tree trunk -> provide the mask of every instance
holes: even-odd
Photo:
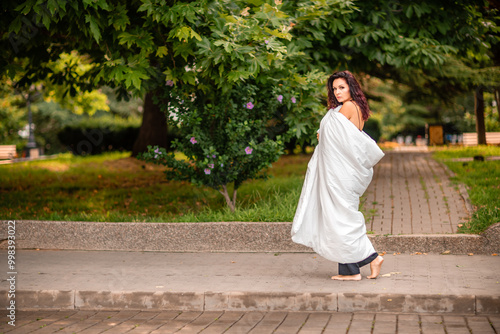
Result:
[[[500,88],[496,88],[494,91],[494,93],[496,104],[498,120],[500,123]]]
[[[486,145],[486,133],[485,128],[484,105],[484,99],[483,95],[484,87],[478,87],[475,92],[475,107],[476,125],[476,129],[478,141],[478,145]]]
[[[154,146],[155,145],[166,148],[168,144],[167,129],[167,120],[165,115],[156,104],[153,103],[154,92],[148,92],[145,97],[143,111],[143,121],[137,138],[134,144],[132,152],[132,156],[136,157],[139,153],[147,151],[147,146],[150,145]]]
[[[219,192],[223,195],[225,199],[227,204],[232,212],[236,211],[235,210],[235,208],[237,193],[237,189],[234,189],[233,192],[233,197],[231,201],[231,199],[226,185],[224,185],[222,186],[223,190],[219,190]]]

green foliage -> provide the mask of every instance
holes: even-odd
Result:
[[[460,232],[465,233],[478,233],[482,232],[491,225],[500,221],[500,204],[498,200],[500,197],[500,189],[498,186],[500,182],[500,164],[498,161],[472,162],[467,163],[446,161],[445,163],[449,166],[451,170],[457,174],[456,180],[467,185],[470,199],[475,208],[472,218],[461,227]]]
[[[269,124],[276,109],[285,101],[278,101],[278,96],[285,93],[278,89],[260,88],[255,85],[242,84],[237,88],[223,94],[217,94],[212,91],[205,93],[201,90],[192,91],[190,86],[175,86],[165,90],[165,95],[158,98],[171,102],[167,104],[160,104],[170,119],[170,123],[179,126],[182,133],[181,139],[173,141],[173,147],[186,156],[187,160],[178,160],[173,153],[167,154],[163,148],[149,146],[149,151],[138,156],[142,159],[167,166],[166,177],[171,180],[188,181],[198,185],[208,186],[219,191],[225,196],[229,206],[234,210],[235,196],[230,201],[227,188],[229,184],[233,184],[234,193],[245,180],[266,177],[260,171],[272,165],[283,152],[283,144],[280,136],[270,132]]]
[[[61,154],[55,159],[25,162],[8,165],[0,165],[0,190],[3,195],[0,205],[0,214],[8,219],[36,219],[47,220],[125,222],[232,221],[291,221],[299,195],[307,162],[311,156],[283,156],[273,167],[270,172],[274,177],[268,180],[255,180],[244,183],[240,188],[238,205],[233,215],[230,211],[219,194],[211,188],[193,186],[188,182],[164,181],[163,167],[145,163],[133,158],[126,152],[109,152],[104,154],[84,157],[70,154]]]
[[[96,118],[80,118],[57,131],[57,138],[65,148],[69,150],[76,155],[94,155],[109,151],[130,151],[139,131],[140,119],[125,119],[114,116],[107,115]]]

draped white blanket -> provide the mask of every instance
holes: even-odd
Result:
[[[291,233],[293,241],[311,248],[320,255],[329,260],[341,263],[355,263],[363,260],[375,252],[374,248],[366,234],[366,229],[364,216],[359,210],[359,198],[365,191],[372,179],[373,173],[373,167],[384,155],[373,139],[360,130],[339,111],[341,106],[334,109],[330,109],[321,122],[319,133],[319,142],[308,165],[304,183],[294,219]]]

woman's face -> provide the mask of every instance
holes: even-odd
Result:
[[[336,98],[339,103],[343,103],[347,101],[351,100],[351,96],[348,84],[344,78],[338,78],[333,81],[333,91]]]

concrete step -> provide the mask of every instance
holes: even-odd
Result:
[[[291,222],[220,222],[198,223],[131,223],[39,221],[15,221],[16,248],[21,249],[97,250],[192,252],[313,252],[309,248],[293,243],[290,236]],[[372,234],[368,235],[378,252],[420,253],[481,254],[489,255],[500,252],[500,223],[491,226],[483,235],[455,234],[381,235]],[[7,244],[8,222],[2,221],[0,248],[5,249]]]
[[[7,307],[13,299],[18,310],[41,309],[86,309],[120,310],[127,309],[208,311],[221,310],[257,311],[301,311],[439,313],[454,314],[498,314],[500,310],[500,282],[498,276],[500,256],[424,255],[386,254],[381,274],[377,280],[365,279],[370,271],[369,267],[362,267],[362,281],[333,281],[329,278],[337,273],[337,264],[310,253],[178,253],[156,252],[90,251],[49,251],[17,250],[15,273],[0,283],[0,307]],[[0,266],[7,269],[7,251],[0,251]],[[7,295],[9,290],[15,290],[15,297]]]

